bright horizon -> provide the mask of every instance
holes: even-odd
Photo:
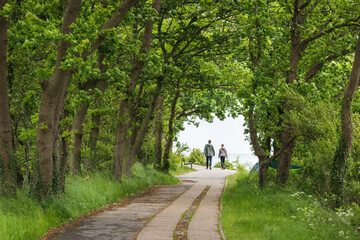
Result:
[[[219,120],[218,118],[214,118],[214,122],[210,123],[200,120],[197,121],[200,122],[199,127],[192,125],[185,124],[185,130],[179,133],[178,142],[185,143],[190,147],[190,151],[195,148],[197,148],[203,151],[203,149],[208,140],[211,140],[216,152],[216,157],[222,144],[224,144],[227,150],[228,154],[252,154],[251,147],[248,141],[245,140],[244,129],[243,125],[244,121],[242,115],[236,119],[228,118],[223,121]],[[190,152],[185,153],[188,155]]]

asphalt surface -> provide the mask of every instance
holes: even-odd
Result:
[[[182,184],[157,187],[143,196],[137,197],[124,206],[114,208],[100,213],[85,219],[75,225],[71,225],[45,239],[82,240],[104,239],[130,240],[134,239],[143,240],[169,240],[174,239],[174,232],[183,215],[191,206],[196,198],[208,188],[206,194],[197,205],[190,222],[186,223],[186,235],[188,240],[214,240],[223,239],[221,232],[221,225],[219,225],[218,218],[220,211],[219,199],[224,188],[226,176],[233,174],[237,171],[214,168],[211,170],[201,166],[193,166],[197,171],[184,174],[177,176],[182,182]],[[179,237],[175,237],[175,239],[187,239]]]

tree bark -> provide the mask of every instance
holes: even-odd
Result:
[[[169,162],[170,152],[173,145],[174,123],[176,111],[176,107],[178,100],[180,96],[180,91],[181,90],[177,89],[176,93],[173,99],[171,107],[171,111],[170,118],[168,124],[168,130],[166,143],[164,151],[163,164],[163,170],[168,173],[170,165]],[[179,86],[179,82],[178,80],[178,84]]]
[[[59,169],[59,190],[63,192],[65,191],[65,182],[66,172],[68,164],[69,147],[68,138],[64,136],[63,136],[60,141],[60,150]],[[66,118],[69,114],[69,112],[65,110],[64,113],[64,117]]]
[[[119,121],[117,129],[115,145],[114,160],[114,175],[116,179],[121,179],[122,175],[122,165],[123,159],[129,155],[130,154],[126,153],[130,151],[130,143],[129,136],[127,136],[128,130],[129,129],[130,130],[131,123],[128,118],[129,118],[130,111],[128,107],[127,99],[123,99],[120,104],[120,108]]]
[[[58,50],[56,65],[52,76],[49,81],[43,83],[43,94],[41,99],[37,135],[37,148],[39,155],[39,162],[41,175],[41,182],[42,188],[41,197],[45,196],[52,191],[49,187],[53,177],[52,172],[53,169],[52,154],[55,133],[58,129],[59,117],[63,109],[66,96],[67,87],[71,79],[73,73],[73,69],[69,70],[64,70],[60,69],[61,62],[65,59],[67,51],[70,46],[70,42],[63,40],[58,43]],[[67,1],[67,4],[63,20],[61,31],[63,35],[70,33],[70,25],[76,21],[80,8],[81,0],[73,0],[71,1]],[[137,0],[128,0],[121,2],[119,7],[105,25],[101,28],[99,36],[103,30],[114,27],[121,21],[131,7],[137,3]],[[81,56],[84,58],[92,53],[103,42],[104,38],[100,36],[92,46],[92,51],[86,52]]]
[[[70,156],[70,173],[73,175],[77,175],[81,173],[81,150],[82,142],[83,130],[83,126],[86,116],[89,105],[88,103],[82,103],[78,108],[74,118],[73,126],[72,130],[73,136],[73,149]]]
[[[267,171],[269,164],[282,154],[288,147],[288,145],[292,144],[295,138],[291,138],[287,140],[289,141],[285,143],[282,148],[278,149],[274,149],[274,153],[270,158],[259,142],[256,129],[255,127],[256,123],[256,120],[253,115],[254,113],[254,104],[251,104],[249,109],[248,122],[249,127],[251,144],[252,144],[255,154],[258,157],[259,161],[259,183],[260,187],[264,187],[266,185],[267,179]]]
[[[162,79],[159,79],[157,85],[157,89],[156,87],[154,94],[153,92],[152,100],[145,116],[141,123],[141,126],[139,131],[135,139],[136,139],[134,143],[130,141],[130,146],[129,150],[130,150],[129,158],[125,158],[123,159],[122,170],[122,175],[127,177],[130,178],[131,176],[132,166],[134,162],[136,154],[138,153],[145,139],[148,128],[150,121],[155,109],[156,103],[161,91],[163,82],[162,83]]]
[[[72,175],[76,175],[81,173],[81,160],[82,162],[81,153],[82,140],[83,132],[83,127],[89,106],[89,103],[85,102],[80,105],[77,110],[74,118],[72,131],[73,135],[73,149],[70,156],[70,172]],[[97,81],[87,81],[82,89],[86,91],[91,90],[89,89],[94,89],[97,83]]]
[[[306,49],[307,45],[303,43],[301,38],[302,30],[302,26],[307,17],[302,7],[304,1],[300,0],[295,2],[293,12],[292,24],[290,32],[291,40],[290,66],[290,70],[286,74],[286,82],[290,84],[294,83],[297,79],[297,71],[299,63],[302,57],[301,53]],[[280,184],[285,186],[287,184],[292,156],[293,150],[296,144],[292,143],[287,145],[287,147],[282,153],[279,157],[279,163],[276,175],[276,182]],[[285,126],[283,131],[280,135],[279,139],[282,149],[288,141],[292,138],[289,126]],[[292,107],[285,103],[285,107],[284,112],[289,112]]]
[[[270,162],[266,164],[266,161],[268,158],[266,151],[262,148],[258,140],[257,132],[255,126],[255,121],[253,116],[254,112],[254,105],[253,103],[250,107],[249,111],[248,122],[251,143],[253,147],[256,156],[258,157],[259,161],[259,185],[262,189],[266,184],[267,180],[267,170]]]
[[[162,156],[162,150],[163,130],[163,117],[162,119],[163,111],[163,107],[164,99],[165,98],[161,97],[158,99],[157,108],[156,106],[155,126],[155,130],[154,128],[155,136],[155,153],[154,164],[154,168],[159,169],[161,164]]]
[[[297,72],[300,60],[301,61],[305,51],[310,43],[326,34],[333,32],[335,30],[349,25],[350,20],[342,24],[336,25],[325,30],[321,31],[315,31],[306,38],[303,39],[302,29],[304,29],[304,24],[308,17],[321,1],[316,1],[311,4],[311,1],[295,0],[292,11],[292,20],[290,34],[291,42],[290,65],[290,69],[284,74],[286,77],[286,82],[290,84],[294,83],[297,79]],[[288,180],[290,166],[292,155],[295,145],[295,143],[289,140],[293,139],[289,126],[285,126],[284,130],[280,135],[281,148],[287,147],[283,152],[279,158],[279,164],[276,177],[276,182],[282,185],[286,185]],[[311,67],[304,80],[308,80],[316,74],[322,66],[321,64],[316,64]],[[285,107],[284,112],[289,112],[292,108],[285,103]],[[331,61],[335,56],[330,56],[324,61]]]
[[[347,162],[349,158],[352,146],[353,134],[353,129],[351,115],[351,110],[352,102],[358,86],[360,74],[360,33],[357,42],[354,60],[350,77],[349,81],[344,92],[344,95],[342,109],[342,130],[337,148],[333,159],[331,172],[330,179],[330,191],[335,197],[333,204],[333,207],[337,208],[341,206],[343,201],[343,192],[345,173],[346,175]]]
[[[99,134],[99,128],[101,120],[101,116],[100,114],[96,114],[92,116],[92,124],[90,139],[90,147],[91,155],[89,160],[87,161],[91,162],[87,165],[90,167],[90,171],[95,169],[96,161],[96,147]],[[96,88],[100,90],[103,95],[107,87],[106,81],[105,81],[101,75],[101,79],[97,84]],[[97,60],[101,73],[103,73],[106,71],[106,67],[103,63],[103,61],[105,57],[104,55],[100,55]],[[100,106],[102,99],[102,97],[101,97],[97,99],[96,100],[95,106],[98,107]]]
[[[295,147],[295,143],[293,138],[291,134],[288,129],[286,129],[281,133],[280,140],[281,146],[284,147],[287,143],[287,146],[280,156],[279,158],[279,162],[276,174],[276,181],[278,184],[286,186],[287,184],[288,179],[289,175],[291,161],[294,147]]]
[[[91,128],[90,141],[89,146],[90,144],[90,152],[91,150],[90,159],[90,170],[94,170],[96,166],[97,148],[97,143],[99,135],[100,130],[99,128],[101,121],[101,115],[97,114],[92,116],[92,121],[93,127]]]
[[[135,157],[141,146],[146,135],[146,133],[151,116],[153,112],[160,92],[155,91],[152,102],[141,125],[140,133],[137,133],[137,129],[131,127],[136,121],[133,115],[133,99],[130,93],[136,89],[137,81],[141,73],[145,63],[138,58],[134,61],[134,66],[130,74],[130,81],[127,87],[127,91],[125,93],[125,99],[122,100],[120,104],[120,118],[117,129],[114,159],[114,175],[117,179],[121,179],[122,176],[131,177],[132,164],[134,163]],[[150,20],[145,23],[145,26],[142,42],[142,46],[139,52],[139,55],[149,52],[152,35],[154,22]],[[161,5],[161,0],[154,0],[153,8],[158,12]]]
[[[11,154],[13,146],[12,140],[11,123],[8,94],[7,83],[7,50],[8,42],[7,31],[9,27],[9,20],[5,17],[0,17],[0,189],[3,194],[10,195],[15,195],[15,181],[14,177],[11,172],[12,165],[16,165],[12,161]],[[7,2],[6,0],[0,0],[0,10],[2,10]]]
[[[70,42],[63,40],[61,40],[58,45],[56,66],[53,74],[49,81],[43,84],[43,94],[41,99],[37,135],[37,148],[39,155],[39,161],[41,176],[42,191],[40,196],[45,196],[52,191],[50,188],[50,183],[52,182],[53,172],[52,152],[56,133],[58,130],[59,118],[62,111],[66,96],[66,91],[72,75],[72,71],[59,69],[61,62],[65,59],[67,51],[70,46]],[[70,25],[76,21],[80,8],[81,0],[75,0],[73,1],[68,1],[64,16],[61,32],[62,34],[66,34],[70,33]]]

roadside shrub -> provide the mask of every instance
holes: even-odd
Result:
[[[168,169],[173,170],[175,170],[181,166],[181,162],[185,157],[185,156],[177,154],[171,153],[169,157],[169,162],[170,168]]]
[[[228,160],[225,160],[225,168],[228,169],[235,169],[235,167],[233,163]],[[221,161],[217,163],[214,165],[214,167],[219,168],[221,168]]]
[[[188,161],[194,163],[192,164],[204,165],[206,164],[206,160],[203,154],[200,149],[196,148],[194,148],[190,154],[190,155],[188,159]]]

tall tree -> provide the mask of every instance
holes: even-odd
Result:
[[[7,31],[9,27],[9,17],[6,13],[5,9],[10,7],[7,3],[7,0],[0,0],[0,11],[4,12],[0,16],[0,187],[1,191],[7,194],[15,195],[14,181],[14,177],[11,172],[11,165],[14,164],[11,154],[13,149],[10,113],[9,105],[7,75],[7,52],[8,40]]]
[[[57,50],[57,58],[55,67],[51,78],[47,81],[43,81],[42,85],[43,89],[41,100],[38,124],[37,137],[37,148],[39,155],[39,165],[41,180],[37,186],[41,187],[41,196],[45,196],[52,191],[50,185],[52,181],[53,173],[53,153],[55,136],[58,130],[59,118],[62,112],[66,97],[67,87],[75,70],[73,66],[64,66],[63,62],[66,58],[68,50],[71,46],[70,40],[65,39],[66,35],[70,34],[71,30],[70,26],[75,23],[79,13],[82,0],[75,0],[73,1],[67,1],[67,3],[62,23],[61,32],[64,36],[64,38],[58,43]],[[97,49],[104,40],[103,32],[107,29],[110,29],[118,25],[133,5],[137,4],[137,0],[127,0],[121,2],[118,8],[113,14],[111,18],[103,25],[98,34],[98,38],[92,43],[90,51],[86,51],[82,52],[81,57],[84,58],[88,56]]]
[[[358,86],[360,75],[360,33],[358,39],[356,46],[356,49],[350,78],[348,82],[344,92],[342,108],[341,117],[341,131],[339,140],[337,148],[333,159],[330,180],[330,188],[331,193],[335,195],[333,206],[337,208],[342,205],[343,197],[344,180],[347,168],[347,164],[350,154],[352,146],[353,136],[352,112],[352,103]]]
[[[81,167],[82,159],[81,152],[83,133],[83,127],[90,103],[89,100],[85,99],[81,103],[76,112],[73,123],[73,130],[72,128],[73,136],[73,148],[71,152],[70,159],[70,172],[73,174],[79,174],[81,171]],[[79,89],[85,91],[92,91],[98,86],[103,89],[99,91],[104,91],[105,86],[103,83],[99,83],[104,81],[102,76],[106,69],[107,68],[103,65],[103,61],[105,57],[104,55],[100,55],[97,59],[97,64],[99,67],[100,72],[98,76],[94,77],[96,79],[89,79],[84,83],[80,83]]]
[[[135,160],[135,156],[140,149],[146,136],[147,129],[153,113],[155,109],[155,106],[163,84],[163,76],[159,76],[157,79],[156,86],[152,95],[149,106],[143,118],[137,119],[136,106],[134,95],[135,92],[142,92],[143,84],[138,82],[138,80],[145,64],[143,57],[148,53],[150,49],[155,15],[149,15],[146,20],[142,38],[142,45],[137,56],[133,62],[133,67],[129,75],[129,81],[126,87],[124,99],[121,100],[120,107],[120,118],[117,130],[114,157],[114,174],[117,179],[121,179],[122,176],[131,177],[132,166]],[[161,6],[161,0],[154,0],[153,5],[153,9],[158,12]]]
[[[322,10],[328,9],[332,10],[330,3],[321,3],[321,1],[309,1],[295,0],[292,6],[288,5],[289,10],[292,15],[290,31],[290,40],[291,42],[289,58],[289,70],[285,71],[283,76],[285,77],[287,84],[291,85],[296,81],[300,82],[299,73],[299,67],[302,59],[304,59],[308,50],[309,46],[319,39],[323,38],[339,29],[349,27],[355,22],[359,21],[359,14],[354,15],[344,16],[344,19],[338,23],[329,24],[332,20],[332,16],[329,20],[326,15],[322,15],[326,18],[321,20],[326,23],[319,25],[320,29],[314,31],[306,29],[311,25],[315,26],[320,24],[314,21],[317,17],[313,17]],[[291,126],[286,125],[280,134],[279,141],[282,147],[287,146],[280,156],[279,159],[279,163],[276,175],[276,181],[282,185],[286,185],[288,180],[290,165],[294,148],[295,148],[295,140],[291,134]],[[286,102],[283,110],[285,114],[293,108],[288,104]],[[333,37],[335,39],[341,38],[342,34],[335,33]],[[313,63],[315,64],[309,68],[307,75],[314,69],[317,63]]]

